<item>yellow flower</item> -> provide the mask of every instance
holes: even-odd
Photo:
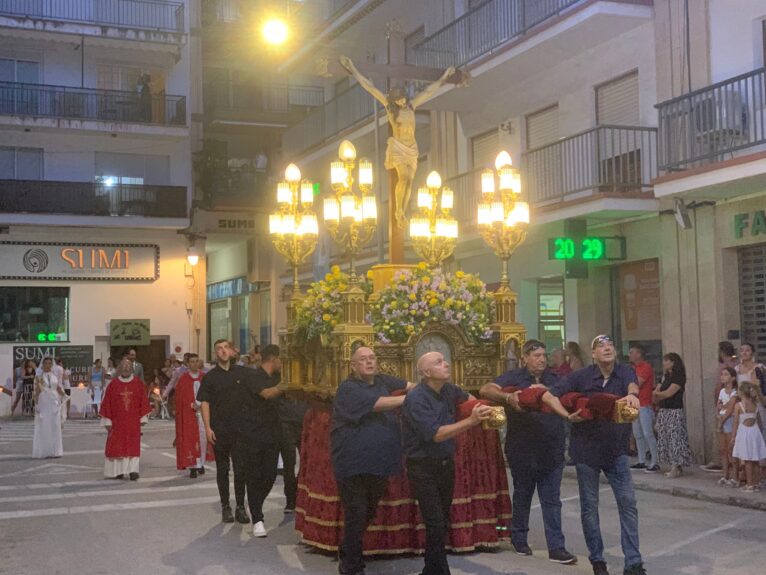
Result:
[[[412,293],[408,296],[410,300],[414,302],[417,299],[416,294]]]
[[[415,311],[417,310],[410,310],[410,314],[411,316],[415,316],[417,312]]]
[[[429,284],[431,280],[429,276],[424,276],[423,280],[422,280],[424,284]]]
[[[333,277],[329,274],[326,274],[325,279],[325,281],[330,281],[332,278]],[[322,287],[324,287],[323,285]]]
[[[344,291],[346,290],[348,286],[344,283],[340,283],[338,287],[340,291]]]
[[[428,269],[427,268],[427,266],[425,262],[419,262],[417,265],[418,268],[422,270]]]
[[[434,306],[438,303],[438,299],[434,297],[429,300],[429,304],[430,306]]]
[[[464,278],[466,274],[463,271],[459,270],[455,274],[457,278]]]
[[[393,309],[397,309],[398,307],[398,303],[397,301],[393,301],[392,303],[391,301],[390,308]]]
[[[372,271],[373,270],[368,270],[366,274],[366,277],[369,279],[373,279],[374,275]]]
[[[324,313],[322,317],[323,321],[330,321],[331,317],[332,316],[328,313]]]
[[[426,310],[424,313],[424,314],[427,318],[430,314],[430,311]]]
[[[406,327],[406,331],[408,334],[412,334],[414,331],[414,326],[412,325],[407,325]]]
[[[331,268],[331,273],[335,276],[339,276],[341,272],[340,267],[337,265],[333,265]]]
[[[335,327],[337,324],[337,320],[333,319],[330,323],[332,327]]]

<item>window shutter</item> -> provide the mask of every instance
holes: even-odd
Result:
[[[495,130],[476,136],[471,139],[472,151],[472,162],[473,168],[478,168],[493,167],[495,158],[499,152],[499,134],[496,128]]]
[[[631,126],[639,124],[640,116],[638,71],[616,79],[596,88],[597,122],[600,125],[626,125]]]
[[[550,143],[559,138],[558,127],[558,106],[554,105],[544,110],[531,114],[526,117],[526,149],[531,150]]]

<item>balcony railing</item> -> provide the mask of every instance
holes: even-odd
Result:
[[[726,159],[738,151],[766,143],[766,67],[715,84],[657,105],[659,120],[659,162],[661,170],[669,171],[689,168]]]
[[[153,0],[1,0],[0,5],[0,15],[33,18],[57,21],[72,22],[177,33],[184,33],[184,5],[179,2],[169,2]]]
[[[561,199],[580,192],[641,192],[651,189],[651,180],[657,176],[657,128],[618,126],[600,126],[587,131],[526,152],[523,163],[523,182],[532,204]]]
[[[211,182],[203,191],[204,196],[203,205],[208,208],[237,206],[250,208],[265,207],[271,197],[267,192],[268,188],[268,181],[266,172],[248,168],[228,168],[219,171],[213,175]]]
[[[283,148],[293,154],[310,148],[332,138],[340,132],[372,116],[374,108],[377,104],[369,94],[356,84],[312,112],[302,120],[285,131],[283,138]]]
[[[558,14],[583,0],[489,0],[474,8],[430,36],[406,46],[407,61],[412,64],[442,68],[453,66],[462,66],[483,55],[502,44],[526,33],[529,29]]]
[[[477,219],[478,205],[481,193],[481,173],[485,168],[476,168],[476,169],[445,179],[444,186],[452,189],[454,193],[455,203],[455,216],[459,223],[461,234],[469,232],[477,229]]]
[[[174,96],[162,94],[152,94],[143,96],[136,92],[129,92],[7,82],[0,82],[0,115],[43,117],[52,117],[56,118],[167,125],[186,125],[186,101],[184,96]]]
[[[25,180],[0,180],[0,213],[65,214],[88,216],[138,216],[162,218],[184,218],[188,216],[187,203],[187,191],[186,187],[172,186],[122,184],[109,184],[97,182],[73,182]]]
[[[324,91],[323,87],[307,86],[268,85],[228,84],[210,83],[205,88],[205,101],[210,105],[212,110],[223,110],[231,112],[240,112],[250,116],[261,113],[270,114],[288,114],[298,109],[314,108],[324,105]]]

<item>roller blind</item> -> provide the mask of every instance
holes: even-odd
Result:
[[[474,168],[493,167],[495,158],[499,151],[499,134],[496,129],[489,132],[476,136],[471,139],[472,151],[472,164]]]
[[[526,149],[529,150],[548,144],[554,141],[559,137],[558,128],[558,106],[555,105],[530,115],[526,116]]]
[[[596,88],[597,120],[599,125],[638,125],[640,119],[638,71],[616,79]]]

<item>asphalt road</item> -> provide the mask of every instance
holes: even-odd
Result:
[[[5,420],[0,431],[0,575],[250,575],[337,574],[337,561],[298,543],[291,517],[281,514],[285,504],[279,479],[265,505],[268,538],[255,540],[243,526],[221,524],[214,472],[193,481],[175,469],[172,422],[152,421],[145,429],[140,481],[132,482],[102,479],[104,431],[94,422],[69,421],[64,432],[65,457],[53,460],[31,460],[32,420]],[[638,492],[642,550],[649,575],[760,575],[765,573],[766,513],[648,492]],[[581,558],[577,566],[558,566],[547,561],[539,509],[533,509],[531,543],[535,557],[517,557],[505,543],[499,551],[450,556],[452,574],[507,575],[591,574],[580,524],[576,483],[566,478],[562,487],[564,529],[568,548]],[[622,573],[618,517],[611,494],[605,485],[601,499],[601,521],[611,575]],[[419,573],[423,560],[417,557],[368,560],[367,575],[406,575]]]

